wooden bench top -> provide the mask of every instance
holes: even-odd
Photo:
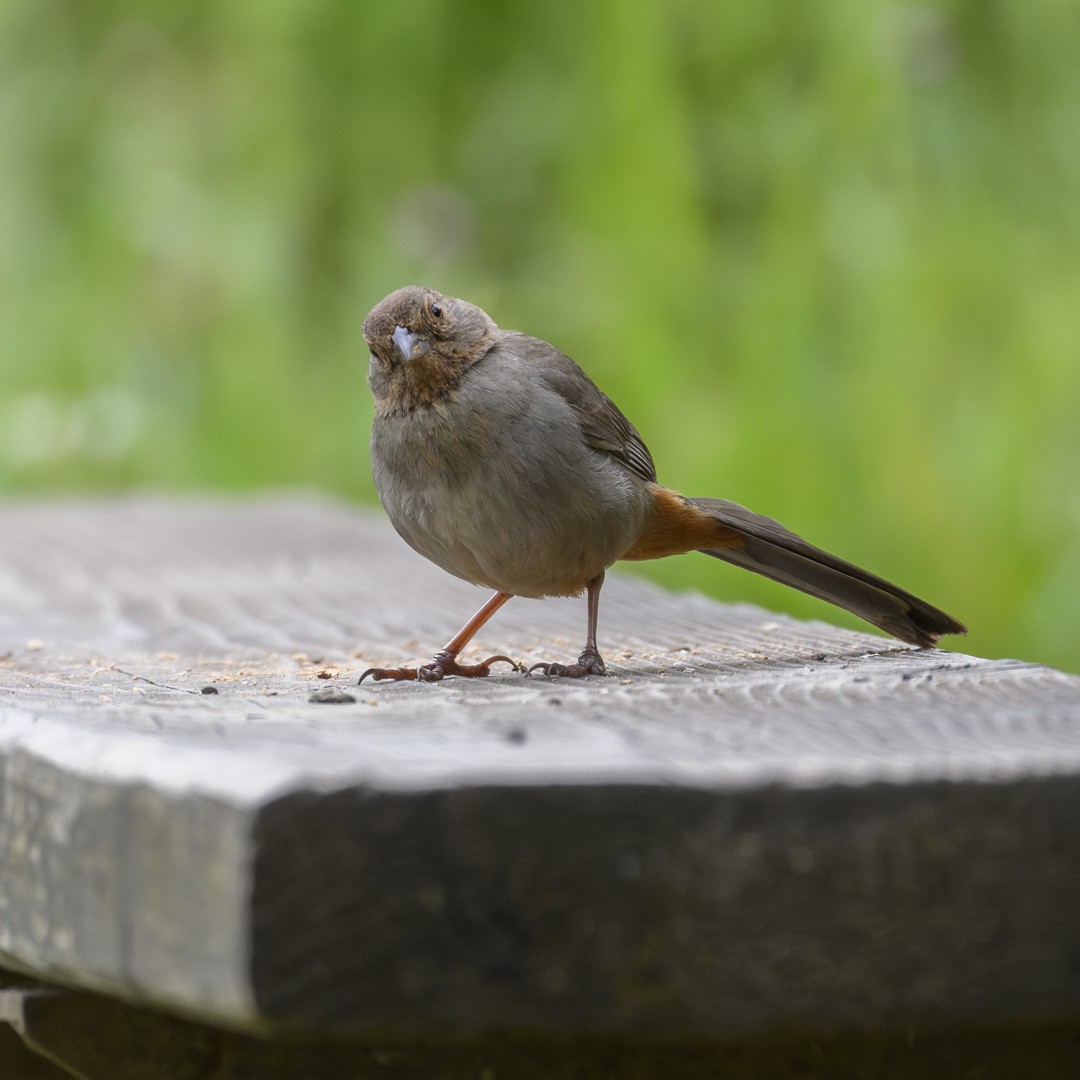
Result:
[[[356,686],[366,666],[425,661],[486,597],[409,552],[381,516],[311,496],[245,499],[165,498],[9,503],[0,514],[0,965],[239,1030],[267,1033],[292,1027],[375,1032],[588,1031],[700,1039],[755,1032],[1075,1014],[1080,1001],[1080,679],[1040,666],[911,648],[884,638],[664,590],[614,573],[601,599],[601,645],[611,676],[571,683],[502,672],[486,680]],[[470,655],[506,652],[526,662],[575,658],[584,638],[584,602],[514,600],[484,628]]]

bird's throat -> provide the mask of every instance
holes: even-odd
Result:
[[[407,363],[397,365],[388,374],[376,397],[376,412],[380,415],[397,415],[431,407],[446,400],[458,386],[468,365],[457,359],[448,359],[431,352]]]

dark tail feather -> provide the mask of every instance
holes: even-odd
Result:
[[[704,553],[767,577],[844,608],[899,639],[923,647],[932,647],[942,635],[967,633],[966,628],[946,613],[885,580],[811,545],[773,520],[753,513],[743,507],[725,500],[696,498],[688,501],[706,511],[722,525],[739,533],[745,541],[738,546],[703,549]]]

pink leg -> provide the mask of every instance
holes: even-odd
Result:
[[[360,677],[359,684],[369,677],[376,681],[386,680],[399,681],[439,681],[450,675],[465,677],[484,677],[488,675],[492,664],[501,661],[508,662],[515,671],[521,667],[518,663],[503,655],[491,656],[477,665],[458,665],[457,656],[479,630],[512,595],[497,591],[469,620],[447,645],[435,655],[429,663],[416,668],[383,669],[379,668],[368,669]]]

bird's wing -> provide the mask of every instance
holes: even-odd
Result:
[[[514,349],[527,360],[539,379],[567,401],[579,422],[583,438],[593,448],[612,455],[643,480],[656,482],[656,471],[650,452],[638,432],[613,402],[602,393],[575,362],[544,341],[524,335],[515,335]]]
[[[639,434],[613,402],[590,382],[590,386],[596,396],[590,395],[585,401],[571,403],[581,426],[582,433],[587,443],[596,449],[610,453],[645,481],[657,481],[656,470],[649,450]]]

